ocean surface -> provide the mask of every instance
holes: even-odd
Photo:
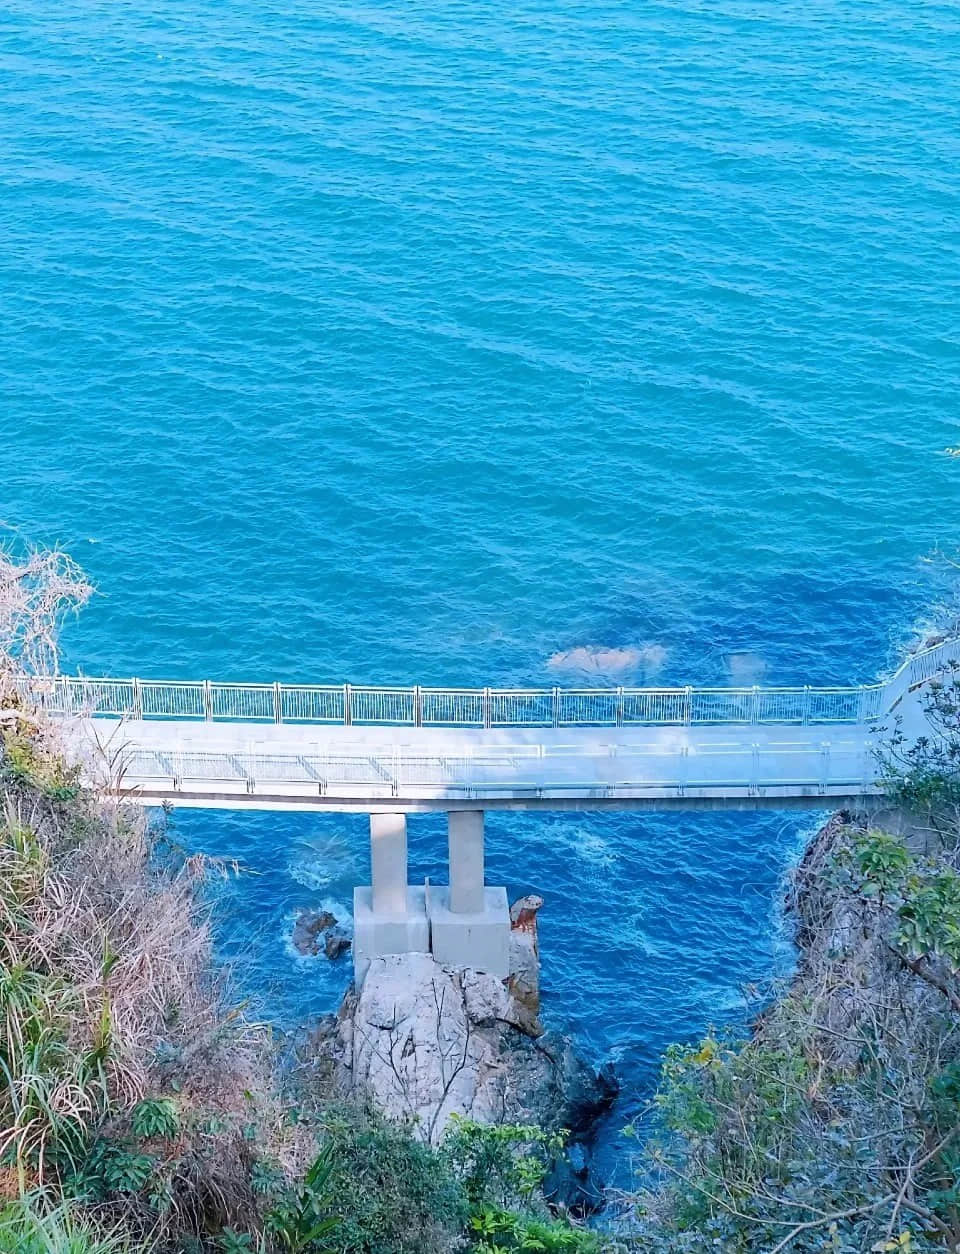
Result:
[[[950,605],[950,569],[924,559],[960,536],[960,422],[960,9],[921,0],[487,3],[146,0],[8,0],[0,23],[0,538],[62,543],[95,579],[100,595],[65,634],[65,667],[123,675],[359,683],[841,682],[874,678]],[[648,1095],[664,1045],[743,1018],[745,985],[763,986],[791,960],[780,918],[780,882],[815,815],[491,815],[489,881],[546,897],[541,930],[547,1019],[574,1031],[592,1059],[616,1061],[626,1086],[606,1148]],[[288,939],[298,909],[326,905],[346,917],[353,886],[369,876],[364,817],[175,814],[176,839],[243,864],[214,905],[219,946],[257,1010],[286,1028],[337,1003],[349,967],[295,956]],[[411,876],[444,878],[442,818],[411,819]]]

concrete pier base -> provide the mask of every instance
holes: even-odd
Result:
[[[487,887],[483,889],[483,909],[468,913],[450,910],[450,890],[445,887],[431,885],[429,891],[428,910],[432,951],[436,962],[457,967],[470,967],[504,980],[510,975],[509,958],[511,928],[506,887]]]
[[[411,952],[430,953],[430,930],[423,887],[407,887],[405,891],[405,910],[398,914],[384,914],[375,909],[372,887],[361,886],[354,889],[354,931],[353,946],[354,980],[357,987],[361,986],[371,960],[384,955]]]
[[[409,952],[432,953],[437,962],[456,967],[470,967],[502,979],[508,978],[511,928],[506,888],[484,886],[484,815],[482,810],[461,810],[448,814],[450,886],[408,887],[406,816],[396,811],[370,814],[371,864],[371,885],[358,887],[354,893],[354,980],[360,988],[372,958]]]

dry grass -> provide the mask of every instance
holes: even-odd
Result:
[[[259,1202],[250,1185],[253,1156],[266,1153],[296,1170],[313,1148],[286,1124],[268,1034],[234,1009],[211,957],[211,939],[200,892],[211,870],[203,858],[186,858],[171,866],[156,866],[155,839],[142,811],[110,804],[84,791],[58,754],[52,730],[18,702],[9,686],[0,690],[0,709],[11,715],[0,726],[0,1066],[0,1159],[11,1164],[20,1194],[33,1184],[62,1181],[80,1169],[99,1138],[122,1144],[130,1140],[130,1114],[143,1099],[167,1095],[179,1113],[179,1135],[168,1143],[147,1145],[166,1203],[158,1207],[133,1194],[114,1206],[136,1230],[162,1229],[175,1244],[178,1233],[257,1223]]]

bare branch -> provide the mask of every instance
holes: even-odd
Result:
[[[26,551],[23,555],[0,545],[0,672],[52,675],[57,673],[59,660],[57,641],[60,627],[65,616],[80,609],[92,595],[93,589],[76,563],[59,549]]]

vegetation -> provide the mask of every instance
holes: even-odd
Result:
[[[798,975],[740,1042],[717,1035],[668,1050],[651,1119],[654,1132],[629,1234],[614,1242],[577,1226],[545,1204],[542,1182],[563,1151],[563,1136],[531,1126],[488,1127],[455,1119],[439,1149],[370,1111],[334,1100],[311,1069],[284,1070],[268,1032],[231,1005],[213,963],[200,891],[214,866],[172,853],[137,811],[107,804],[65,763],[43,718],[21,695],[23,674],[44,674],[56,662],[57,621],[91,592],[64,556],[0,554],[0,1254],[242,1254],[592,1254],[625,1249],[659,1254],[893,1251],[909,1254],[960,1248],[960,678],[931,692],[931,736],[913,744],[894,727],[881,763],[892,809],[913,816],[904,837],[850,823],[833,822],[806,854],[793,893],[801,951]]]
[[[70,561],[61,555],[0,553],[0,1254],[148,1254],[444,1254],[448,1251],[536,1251],[593,1254],[598,1242],[547,1208],[539,1185],[563,1141],[536,1128],[483,1128],[463,1120],[438,1150],[370,1111],[332,1101],[309,1067],[291,1074],[282,1066],[269,1033],[230,1004],[214,964],[200,890],[215,867],[203,859],[174,853],[134,808],[116,807],[89,789],[60,755],[50,726],[23,695],[23,675],[46,675],[56,663],[57,626],[63,613],[82,604],[91,591]]]
[[[664,1060],[649,1181],[638,1198],[638,1249],[682,1251],[924,1251],[960,1248],[960,791],[960,686],[952,679],[930,695],[930,714],[937,734],[912,746],[896,731],[884,751],[883,766],[891,801],[912,814],[906,838],[835,821],[808,852],[798,876],[795,897],[801,947],[799,975],[757,1022],[750,1040],[738,1044],[712,1035],[695,1047],[671,1049]]]

